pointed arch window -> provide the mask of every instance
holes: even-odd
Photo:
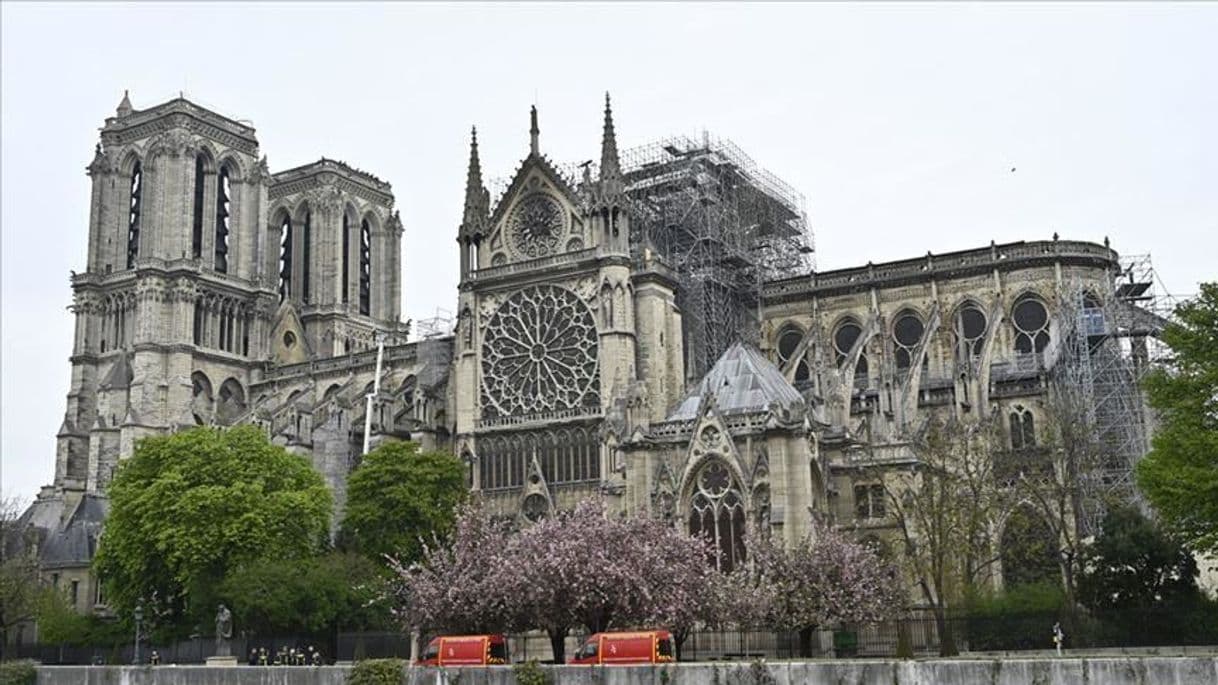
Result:
[[[351,286],[350,277],[350,216],[344,212],[342,223],[342,278],[341,282],[342,286],[342,303],[348,304]]]
[[[371,232],[368,219],[361,220],[360,235],[359,294],[359,313],[365,315],[370,315],[371,267]]]
[[[692,536],[705,536],[711,543],[713,554],[712,562],[718,570],[728,573],[745,560],[744,536],[746,523],[743,500],[738,486],[727,467],[721,460],[715,459],[704,465],[695,478],[695,491],[690,504],[689,527]]]
[[[141,163],[136,161],[132,170],[129,191],[129,214],[127,244],[127,269],[134,268],[136,258],[139,252],[143,184]]]
[[[963,357],[978,357],[981,353],[988,324],[986,315],[977,305],[970,303],[962,306],[956,317],[955,330],[957,349]]]
[[[792,359],[804,337],[804,331],[797,326],[792,324],[783,328],[777,338],[777,351],[780,367],[785,369]],[[810,370],[806,358],[802,358],[798,361],[793,378],[796,383],[810,380]]]
[[[1026,354],[1043,352],[1048,345],[1050,341],[1048,312],[1043,302],[1033,297],[1025,297],[1018,301],[1012,310],[1012,321],[1015,331],[1015,339],[1014,346],[1016,352]]]
[[[838,326],[833,337],[836,364],[840,367],[846,361],[862,333],[862,328],[853,321],[846,321]],[[865,353],[860,353],[855,369],[854,379],[856,387],[866,387],[868,374],[868,361]]]
[[[279,264],[279,299],[281,303],[291,296],[292,283],[293,229],[291,218],[285,215],[281,226]]]
[[[904,312],[896,319],[893,329],[893,339],[895,346],[895,359],[898,370],[908,370],[911,366],[918,346],[922,339],[925,329],[924,325],[919,317],[911,312]]]
[[[310,299],[311,227],[311,211],[306,211],[302,229],[301,264],[301,299],[303,303],[308,304]]]
[[[217,178],[215,242],[215,260],[214,264],[216,272],[227,273],[228,269],[228,237],[230,233],[231,195],[231,184],[229,167],[225,165],[220,167]]]
[[[1034,419],[1032,413],[1024,407],[1016,405],[1009,416],[1009,421],[1011,444],[1013,450],[1029,449],[1036,446]]]
[[[204,216],[205,172],[205,162],[202,154],[196,155],[194,186],[192,233],[191,237],[192,257],[197,258],[201,257],[202,251]]]

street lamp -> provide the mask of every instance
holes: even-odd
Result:
[[[141,624],[143,617],[142,601],[135,608],[133,614],[135,625],[134,662],[137,665],[141,664]]]

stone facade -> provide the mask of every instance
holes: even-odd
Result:
[[[536,110],[532,113],[529,152],[504,194],[493,203],[483,183],[476,136],[471,143],[463,216],[457,231],[460,279],[455,330],[447,336],[409,343],[401,313],[401,224],[389,184],[333,159],[271,174],[251,128],[180,99],[138,111],[125,99],[115,117],[107,118],[90,172],[93,188],[87,271],[72,276],[76,333],[66,414],[59,434],[55,477],[27,514],[49,539],[67,532],[82,501],[102,498],[114,468],[140,438],[199,424],[257,423],[277,442],[311,459],[333,489],[341,512],[347,476],[362,452],[366,406],[372,407],[370,440],[409,439],[456,454],[468,464],[470,487],[500,514],[526,522],[599,492],[621,513],[650,513],[715,537],[719,566],[729,568],[742,558],[744,530],[754,526],[795,544],[819,517],[885,536],[893,529],[870,487],[913,461],[909,438],[931,414],[1016,416],[1021,439],[1036,440],[1049,371],[1054,367],[1074,292],[1110,299],[1118,255],[1106,246],[1059,240],[1010,244],[851,269],[807,274],[764,284],[753,344],[732,345],[700,381],[687,386],[679,275],[645,241],[631,240],[631,207],[607,101],[597,176],[573,182],[542,154]],[[384,342],[379,392],[374,394],[378,335]]]

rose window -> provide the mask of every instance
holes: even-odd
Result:
[[[519,202],[512,213],[509,226],[509,234],[516,251],[529,258],[539,257],[555,253],[564,228],[563,211],[560,205],[549,196],[542,194],[534,194]]]
[[[494,312],[485,329],[481,363],[483,379],[483,417],[531,414],[599,406],[597,351],[597,333],[592,313],[577,295],[561,287],[544,285],[527,288],[512,295]]]

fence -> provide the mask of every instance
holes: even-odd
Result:
[[[1073,625],[1063,621],[1066,649],[1218,645],[1218,613],[1207,603],[1193,610],[1163,609],[1130,610],[1080,616]],[[814,658],[843,657],[883,658],[896,656],[903,637],[914,655],[936,655],[940,647],[940,629],[932,614],[923,612],[902,620],[862,626],[844,626],[814,633],[809,656]],[[987,616],[954,615],[945,621],[960,652],[1040,650],[1053,649],[1053,625],[1062,619],[1056,613],[1022,613]],[[796,658],[800,656],[799,634],[787,631],[699,630],[688,633],[678,652],[682,661],[724,661]],[[327,663],[389,657],[408,659],[411,654],[410,636],[395,632],[340,633],[325,643],[304,636],[234,639],[232,652],[242,664],[248,662],[251,650],[265,647],[272,656],[280,649],[314,646],[321,650]],[[45,664],[132,663],[132,644],[118,646],[78,647],[54,645],[10,645],[5,655],[38,660]],[[155,648],[163,664],[199,664],[215,652],[212,638],[198,638],[169,645],[145,645],[141,648],[145,662]],[[509,651],[512,661],[552,661],[549,640],[543,632],[508,635]],[[579,634],[567,637],[567,655],[571,655],[583,639]]]

